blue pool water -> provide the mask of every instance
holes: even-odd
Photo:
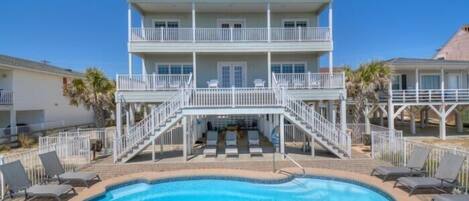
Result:
[[[392,201],[392,199],[385,195],[369,188],[359,185],[335,180],[312,178],[296,178],[292,180],[284,183],[275,184],[255,183],[255,182],[219,179],[211,179],[179,180],[150,184],[144,182],[127,185],[109,190],[104,195],[92,200],[95,201],[356,201]]]

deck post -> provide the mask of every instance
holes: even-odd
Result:
[[[311,155],[314,159],[315,155],[315,142],[313,137],[311,137],[310,150],[311,148]]]
[[[388,119],[388,127],[390,130],[394,130],[394,109],[392,93],[392,82],[389,82],[388,89],[388,113],[387,111]]]
[[[440,129],[440,139],[445,140],[446,140],[446,116],[445,107],[446,107],[443,103],[440,107],[440,115],[439,113],[440,119],[439,125]]]
[[[117,136],[122,136],[122,110],[121,101],[119,100],[117,100],[116,105],[116,112],[115,116],[116,126],[116,132]]]
[[[188,153],[187,152],[188,144],[187,140],[188,142],[187,135],[187,118],[185,115],[182,119],[183,133],[183,160],[186,161],[187,161],[187,157]]]
[[[454,111],[456,124],[457,131],[458,133],[462,133],[464,130],[463,124],[462,115],[463,110],[459,110],[455,109]]]
[[[440,83],[441,87],[440,85],[441,89],[441,95],[442,101],[444,104],[445,100],[445,94],[444,90],[445,86],[445,83],[444,78],[445,80],[444,73],[444,68],[441,68],[440,77],[441,85]]]
[[[370,111],[369,110],[368,100],[366,98],[365,100],[364,116],[365,126],[365,134],[370,135],[371,133],[371,128],[369,116]]]
[[[192,40],[193,38],[192,42],[195,43],[196,41],[196,18],[195,3],[196,2],[192,1]]]
[[[129,126],[133,126],[135,122],[135,104],[129,104],[129,116],[130,122]]]
[[[152,161],[154,162],[155,161],[156,147],[155,143],[156,139],[152,140]]]
[[[280,130],[280,152],[281,154],[285,154],[285,130],[284,125],[285,127],[284,122],[284,116],[282,113],[279,118]]]
[[[267,32],[268,36],[267,36],[269,44],[271,41],[271,9],[270,2],[267,2]]]
[[[267,63],[268,67],[267,65],[268,71],[268,87],[272,87],[272,82],[271,84],[272,80],[271,82],[272,78],[271,63],[271,53],[269,50],[267,53]]]
[[[425,110],[427,109],[423,108],[420,110],[420,126],[421,128],[425,128]]]
[[[410,122],[410,126],[411,134],[415,135],[416,133],[416,125],[415,114],[412,110],[411,108],[413,108],[409,106],[410,108],[409,107]]]
[[[384,113],[380,108],[379,113],[380,126],[384,126]]]
[[[17,122],[16,111],[14,107],[12,105],[12,108],[10,110],[10,131],[11,129],[10,133],[12,137],[13,136],[16,135],[18,130],[17,126]]]
[[[130,113],[128,109],[126,111],[126,133],[129,134],[130,128]]]
[[[196,88],[198,87],[196,87],[197,85],[197,75],[196,77],[197,73],[197,60],[196,53],[195,50],[192,54],[193,58],[193,70],[192,77],[193,87]]]
[[[415,70],[415,85],[416,95],[415,93],[416,98],[416,102],[419,103],[419,70],[417,67]]]

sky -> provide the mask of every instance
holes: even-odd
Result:
[[[108,76],[114,78],[116,73],[126,73],[128,68],[127,44],[127,2],[123,0],[0,0],[0,54],[35,60],[46,60],[55,65],[81,71],[89,67],[98,67],[105,71]],[[469,24],[469,0],[334,0],[334,66],[348,65],[354,67],[373,60],[384,60],[397,57],[431,58],[437,49],[443,45],[463,24]],[[321,25],[327,25],[327,11],[321,15]],[[327,57],[321,59],[321,66],[327,66]],[[141,69],[138,65],[135,69]]]

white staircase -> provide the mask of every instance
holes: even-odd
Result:
[[[154,141],[158,137],[178,122],[182,117],[182,108],[184,101],[182,94],[177,94],[168,100],[152,110],[148,116],[130,128],[128,132],[124,135],[115,137],[114,144],[114,162],[126,162],[142,151]]]
[[[114,162],[126,162],[135,156],[143,150],[162,134],[178,122],[183,116],[182,112],[186,108],[199,108],[208,109],[231,108],[242,108],[271,107],[284,108],[283,112],[286,118],[310,135],[314,140],[340,158],[349,158],[351,155],[351,140],[350,136],[342,132],[333,124],[300,100],[296,100],[287,94],[285,89],[279,88],[274,76],[273,81],[273,88],[254,89],[184,89],[176,95],[152,110],[151,114],[135,125],[124,135],[115,137],[114,146]]]
[[[287,119],[309,134],[312,138],[322,146],[337,156],[342,159],[351,157],[351,136],[343,132],[334,124],[315,111],[301,100],[296,100],[287,93],[285,89],[279,87],[275,76],[273,76],[272,83],[274,92],[278,98],[280,98],[285,110],[284,114]]]

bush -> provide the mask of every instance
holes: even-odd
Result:
[[[11,149],[10,146],[6,145],[0,145],[0,152],[7,152]]]
[[[21,147],[26,148],[32,148],[32,146],[33,146],[35,142],[34,138],[31,137],[26,134],[19,134],[18,136],[18,140]]]

